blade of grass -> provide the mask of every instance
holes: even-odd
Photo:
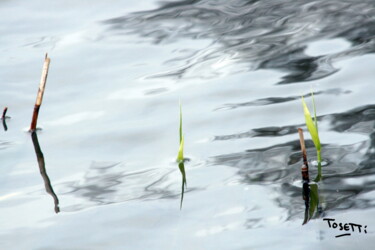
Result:
[[[314,121],[317,132],[318,134],[318,126],[316,112],[316,107],[314,98],[314,94],[312,90],[311,93],[313,106],[314,116]]]
[[[178,153],[177,160],[179,162],[183,161],[184,159],[184,153],[183,155],[184,147],[184,136],[182,136],[182,140],[181,140]]]
[[[302,96],[302,101],[304,113],[305,119],[306,124],[309,131],[314,144],[317,151],[320,151],[321,147],[321,146],[317,129],[313,120],[312,119],[310,112],[305,102],[303,97]]]
[[[181,102],[179,103],[180,113],[180,119],[179,134],[179,140],[180,138],[179,142],[181,143],[182,139],[182,113]]]

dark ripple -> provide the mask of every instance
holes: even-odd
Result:
[[[307,0],[299,1],[286,0],[281,2],[269,1],[247,1],[241,0],[225,1],[207,0],[205,1],[181,1],[170,3],[165,3],[159,8],[153,10],[139,12],[103,21],[108,27],[106,36],[110,37],[127,33],[136,34],[143,38],[147,38],[156,44],[176,42],[180,39],[210,39],[219,46],[199,49],[201,53],[198,58],[181,60],[180,66],[166,74],[158,74],[153,77],[171,77],[179,80],[194,72],[193,77],[206,78],[208,72],[212,77],[212,70],[202,71],[195,70],[210,60],[218,60],[222,57],[230,55],[231,59],[238,62],[251,63],[245,70],[254,70],[262,68],[273,69],[280,69],[289,73],[282,78],[281,84],[320,79],[339,71],[332,66],[332,60],[337,60],[348,55],[354,56],[374,52],[375,16],[375,4],[373,0],[361,1],[350,0],[346,1],[312,1]],[[322,39],[328,39],[337,37],[346,39],[352,42],[352,47],[340,53],[315,57],[307,56],[304,52],[307,42]]]
[[[214,110],[222,110],[233,109],[245,107],[258,106],[264,106],[268,105],[284,103],[296,100],[301,99],[301,96],[292,96],[288,97],[271,97],[259,99],[253,101],[238,103],[229,104],[225,104],[221,107]],[[315,92],[314,95],[315,96],[322,94],[336,95],[347,94],[351,93],[351,91],[345,91],[341,89],[337,88],[333,89],[327,89],[329,90]],[[309,93],[302,96],[306,98],[310,96],[311,94]]]
[[[369,136],[368,140],[356,144],[337,147],[329,144],[323,145],[323,158],[329,164],[323,168],[323,181],[319,188],[319,193],[324,199],[325,211],[334,210],[357,209],[375,207],[375,203],[361,195],[371,192],[375,190],[375,153],[375,105],[367,105],[341,113],[323,116],[319,119],[331,119],[331,130],[340,132],[365,134]],[[302,192],[301,175],[300,168],[302,164],[299,141],[295,140],[265,148],[248,150],[244,152],[216,156],[210,159],[209,165],[223,165],[239,169],[237,173],[242,177],[242,182],[250,185],[254,184],[259,185],[281,184],[273,189],[279,194],[275,200],[280,206],[288,209],[288,219],[295,217],[300,217],[304,209],[304,203],[301,196]],[[280,131],[284,130],[291,134],[295,133],[297,138],[297,126],[273,127],[253,130],[247,136],[252,137],[256,136],[255,130],[262,136],[280,136]],[[306,141],[307,154],[310,160],[315,156],[315,150],[311,140]],[[310,176],[316,176],[317,168],[310,164]],[[233,135],[232,139],[241,138],[243,134]],[[360,129],[365,125],[367,129]]]
[[[63,196],[73,196],[81,201],[61,208],[64,211],[77,211],[94,206],[106,205],[133,200],[137,200],[172,199],[176,199],[176,208],[179,203],[180,191],[179,184],[176,185],[171,179],[175,179],[174,175],[180,176],[176,169],[146,169],[141,171],[131,172],[126,171],[126,165],[119,163],[93,163],[85,174],[83,178],[76,181],[72,181],[56,185],[61,189],[60,194]],[[196,189],[190,188],[185,193],[190,192]]]
[[[0,150],[2,150],[7,148],[11,146],[13,144],[11,142],[5,141],[0,141]]]
[[[330,130],[340,132],[347,132],[365,134],[369,134],[375,131],[374,125],[375,117],[375,104],[370,104],[353,109],[346,112],[326,115],[318,116],[318,121],[329,120],[331,126]],[[299,127],[305,127],[305,124],[298,124],[289,126],[275,127],[277,126],[270,127],[256,128],[246,132],[238,133],[227,135],[220,135],[214,136],[213,140],[216,141],[231,140],[247,138],[260,137],[278,137],[292,134],[296,134]],[[306,140],[306,143],[310,143],[310,140]],[[370,124],[364,124],[368,122]],[[373,137],[372,133],[370,136]]]

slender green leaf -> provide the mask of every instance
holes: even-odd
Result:
[[[179,140],[180,144],[182,140],[182,113],[181,102],[179,103],[180,111],[180,121],[179,132],[179,136],[180,142]]]
[[[316,107],[314,97],[313,91],[311,91],[312,100],[313,106],[314,116],[314,120],[313,118],[317,132],[319,131],[318,128],[317,118],[316,113]]]
[[[184,136],[182,136],[182,139],[180,144],[178,153],[177,160],[179,162],[184,160],[184,153],[183,155],[184,147]]]
[[[318,152],[319,150],[320,152],[321,146],[317,128],[314,123],[312,119],[311,115],[307,106],[305,102],[303,97],[302,96],[302,101],[304,113],[305,119],[306,124],[309,131],[314,144]]]

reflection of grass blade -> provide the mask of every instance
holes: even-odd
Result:
[[[306,124],[312,138],[314,144],[318,152],[319,150],[320,152],[321,146],[319,138],[317,126],[315,124],[317,124],[316,121],[316,116],[315,119],[315,123],[314,122],[312,118],[308,108],[305,102],[303,97],[302,96],[302,101],[305,119]]]
[[[309,216],[310,220],[312,218],[319,204],[318,188],[317,184],[310,184],[310,201]]]
[[[180,209],[182,209],[182,205],[184,196],[184,192],[187,185],[185,169],[184,164],[185,163],[181,162],[179,164],[179,168],[182,175],[182,185],[181,196],[180,205]]]

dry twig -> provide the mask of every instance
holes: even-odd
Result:
[[[33,116],[32,117],[32,121],[30,127],[30,132],[32,132],[36,130],[36,128],[38,117],[40,106],[41,106],[44,92],[47,78],[49,67],[50,62],[50,58],[48,58],[48,54],[46,54],[45,57],[45,59],[43,67],[41,79],[38,91],[36,102],[34,108]]]

